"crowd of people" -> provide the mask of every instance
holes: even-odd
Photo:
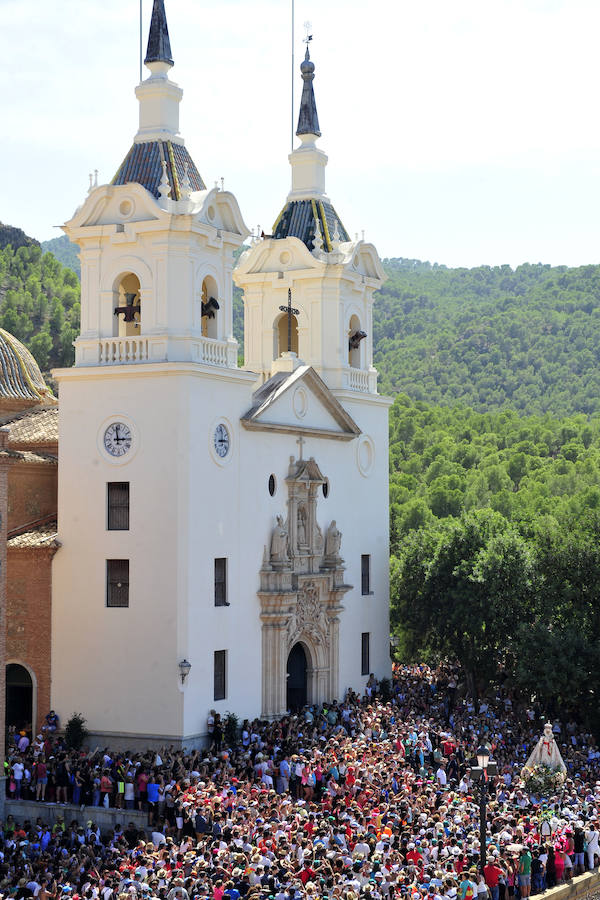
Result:
[[[526,791],[520,772],[545,723],[538,708],[522,706],[502,687],[478,703],[463,694],[459,667],[398,666],[392,683],[370,679],[363,697],[349,692],[343,701],[306,708],[277,722],[244,722],[229,746],[219,722],[212,717],[212,747],[189,753],[168,748],[139,754],[67,749],[59,732],[46,729],[32,740],[19,734],[7,762],[8,790],[12,796],[80,807],[81,816],[60,816],[53,826],[7,818],[0,837],[0,893],[16,898],[114,900],[258,900],[504,900],[526,898],[599,864],[600,755],[594,738],[570,716],[552,722],[553,733],[567,767],[567,778],[556,796],[538,797]],[[482,866],[478,793],[472,770],[476,748],[485,741],[498,765],[498,774],[488,780],[486,864]],[[104,835],[94,822],[94,805],[123,808],[122,822]],[[127,817],[128,808],[147,811],[149,825],[141,832]]]

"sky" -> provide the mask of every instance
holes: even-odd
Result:
[[[542,263],[574,265],[600,263],[600,118],[598,114],[600,4],[594,0],[338,0],[295,0],[295,117],[302,85],[298,67],[303,53],[304,21],[311,22],[311,54],[316,67],[314,85],[322,135],[318,145],[328,154],[327,191],[350,235],[364,231],[383,257],[409,257],[454,266]],[[69,219],[86,196],[89,172],[98,168],[100,184],[111,181],[137,130],[137,101],[133,91],[139,80],[139,0],[0,0],[2,47],[0,67],[0,219],[43,241],[63,233],[56,226]],[[170,77],[184,89],[180,121],[181,133],[207,186],[221,178],[236,196],[248,228],[270,230],[290,188],[291,110],[291,0],[165,0],[174,62]],[[152,0],[143,0],[144,51]]]

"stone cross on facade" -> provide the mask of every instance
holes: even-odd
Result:
[[[287,331],[288,329],[287,351],[290,352],[292,348],[291,343],[291,321],[293,315],[299,315],[299,310],[291,306],[291,288],[288,288],[288,301],[287,306],[280,306],[279,310],[287,314]]]
[[[299,460],[300,462],[303,458],[303,446],[306,442],[304,438],[300,435],[296,441],[299,447]]]

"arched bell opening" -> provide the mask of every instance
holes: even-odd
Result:
[[[283,314],[276,319],[274,323],[274,359],[278,358],[289,349],[298,356],[298,321],[295,315],[290,316],[289,326],[288,323],[288,314]]]
[[[139,278],[133,273],[126,273],[118,278],[113,290],[114,304],[114,313],[113,336],[118,337],[136,337],[140,335],[142,330],[141,321],[141,295]]]
[[[357,368],[361,368],[361,345],[364,333],[361,329],[360,320],[357,315],[352,315],[350,319],[348,330],[348,363],[350,367]]]
[[[33,720],[34,712],[34,688],[32,676],[26,667],[17,663],[9,663],[6,667],[6,708],[5,719],[6,729],[12,726],[18,730],[25,730],[30,732],[34,724]]]
[[[287,663],[287,684],[286,705],[288,710],[297,711],[303,708],[308,703],[308,682],[309,662],[307,650],[304,644],[297,642],[292,647],[289,653]]]
[[[220,308],[219,295],[217,284],[215,280],[212,276],[206,276],[203,281],[202,286],[202,336],[217,339],[219,336],[219,312]]]

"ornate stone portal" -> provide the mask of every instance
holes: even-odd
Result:
[[[307,659],[307,703],[338,699],[339,687],[339,616],[343,609],[342,598],[351,586],[344,584],[344,565],[339,554],[342,536],[333,519],[324,535],[317,521],[317,502],[320,489],[327,482],[313,458],[296,460],[292,455],[286,480],[288,492],[288,513],[286,522],[279,514],[273,529],[269,551],[265,550],[258,594],[261,605],[262,639],[262,717],[276,717],[285,713],[287,706],[287,661],[291,650],[297,642],[302,645]]]

